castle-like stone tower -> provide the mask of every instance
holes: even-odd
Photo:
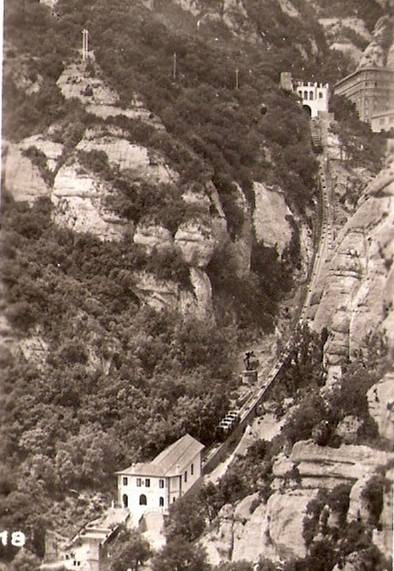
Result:
[[[296,93],[299,97],[302,104],[305,109],[312,118],[317,118],[320,112],[328,112],[329,94],[329,84],[326,84],[314,82],[294,81],[290,73],[288,72],[282,72],[280,83],[282,89]]]

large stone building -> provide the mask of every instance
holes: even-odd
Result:
[[[201,475],[201,453],[205,446],[187,434],[164,450],[152,461],[147,463],[137,463],[117,473],[118,479],[118,499],[119,505],[130,510],[130,514],[133,524],[137,525],[143,515],[147,512],[156,512],[167,513],[169,506],[188,491],[199,479]]]
[[[394,71],[388,68],[370,67],[365,67],[357,70],[344,78],[337,83],[334,90],[335,94],[344,96],[351,100],[354,104],[361,120],[370,124],[374,131],[388,130],[394,125],[390,122],[394,112]]]

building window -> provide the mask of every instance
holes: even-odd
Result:
[[[127,477],[123,477],[123,485],[126,486],[128,485],[128,479]]]
[[[314,95],[312,91],[310,91],[309,98],[311,100],[313,100],[314,99]]]
[[[164,488],[165,486],[165,480],[163,479],[159,479],[159,488]]]
[[[145,480],[145,485],[146,487],[150,487],[150,480],[151,479],[147,478]]]
[[[147,499],[145,494],[141,494],[139,500],[139,505],[147,505]]]
[[[195,474],[194,473],[194,464],[191,464],[191,475]]]
[[[173,503],[177,500],[176,499],[174,496],[172,501]]]
[[[304,99],[307,100],[308,100],[308,92],[306,91],[304,91]]]
[[[185,471],[184,474],[184,482],[187,482],[187,471]]]
[[[164,507],[164,499],[165,498],[161,497],[159,499],[159,505],[160,507]]]
[[[142,483],[142,482],[141,478],[137,478],[136,485],[137,483],[137,487],[141,487]]]
[[[322,99],[323,97],[323,93],[321,92],[319,92],[319,98]]]

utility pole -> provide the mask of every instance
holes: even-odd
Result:
[[[236,68],[235,73],[235,89],[239,90],[239,70],[240,69]]]
[[[89,45],[89,33],[87,29],[83,29],[85,30],[82,30],[82,60],[85,61],[88,59]]]
[[[177,70],[177,59],[176,52],[174,52],[173,57],[173,67],[172,74],[174,82],[176,80]]]

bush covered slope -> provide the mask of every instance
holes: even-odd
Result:
[[[165,310],[158,312],[142,304],[133,287],[136,270],[145,270],[190,288],[188,270],[178,255],[154,253],[150,258],[125,235],[120,241],[100,241],[96,236],[56,225],[49,196],[28,206],[4,195],[2,218],[6,317],[20,348],[2,353],[4,405],[0,456],[7,459],[0,475],[0,511],[8,515],[2,522],[9,529],[25,528],[36,551],[41,552],[40,529],[58,525],[51,510],[56,503],[63,505],[70,489],[109,491],[113,482],[113,471],[134,460],[149,457],[187,431],[208,445],[235,387],[234,364],[242,335],[273,330],[278,302],[292,289],[294,269],[299,262],[299,241],[295,224],[293,241],[282,256],[252,237],[251,271],[241,279],[226,249],[216,252],[207,269],[216,302],[216,321],[206,322]],[[301,17],[292,18],[280,10],[276,2],[264,1],[266,13],[262,21],[258,3],[247,2],[248,41],[218,21],[211,21],[199,30],[195,18],[167,2],[156,2],[154,13],[138,2],[94,0],[58,0],[54,14],[40,3],[18,0],[6,3],[5,32],[4,138],[15,142],[40,132],[64,145],[58,169],[77,153],[79,163],[112,186],[110,207],[133,225],[145,217],[161,222],[170,233],[196,214],[181,198],[185,188],[215,184],[226,219],[230,246],[239,238],[247,214],[253,210],[253,182],[280,187],[293,213],[312,227],[315,196],[316,161],[311,150],[307,120],[294,97],[278,88],[279,72],[288,70],[307,78],[335,79],[346,70],[347,62],[329,53],[317,21],[297,2]],[[136,95],[165,128],[159,130],[139,120],[122,117],[97,119],[77,100],[65,100],[56,82],[65,68],[79,58],[80,30],[88,27],[97,63],[86,66],[91,74],[100,69],[124,109]],[[105,153],[76,150],[87,128],[120,128],[128,141],[160,152],[179,174],[179,179],[156,200],[154,185],[140,185],[137,194],[125,175],[110,169]],[[50,188],[56,173],[48,174],[41,154],[34,148],[26,153],[44,173]],[[238,206],[239,187],[248,201],[246,209]],[[177,55],[176,78],[172,77],[173,53]],[[235,68],[239,68],[239,89],[235,88]],[[218,310],[229,308],[229,316]]]

